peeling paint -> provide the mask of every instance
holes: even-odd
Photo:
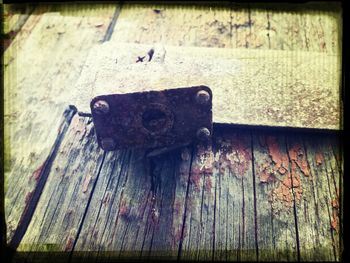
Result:
[[[335,208],[339,208],[339,203],[337,198],[336,198],[332,200],[331,203],[332,207]]]
[[[288,150],[288,153],[282,153],[277,138],[269,135],[266,139],[266,143],[269,155],[271,158],[271,163],[267,161],[260,166],[260,171],[259,176],[260,182],[264,183],[277,182],[275,187],[269,192],[269,200],[272,204],[274,211],[278,213],[285,208],[291,208],[295,202],[300,203],[303,193],[303,189],[299,170],[306,176],[310,176],[310,172],[305,154],[301,145],[296,144]],[[291,162],[289,165],[289,158]]]
[[[289,165],[289,161],[288,156],[287,154],[281,152],[279,146],[278,142],[276,137],[271,136],[267,136],[266,139],[266,143],[268,147],[268,150],[269,154],[277,169],[275,170],[281,170],[284,174],[286,170],[287,171]]]
[[[331,227],[334,230],[338,232],[339,220],[338,209],[339,211],[339,202],[338,198],[333,198],[335,199],[331,200],[332,210]]]
[[[318,152],[317,152],[315,156],[315,158],[317,166],[321,165],[324,161],[324,157],[322,153]]]
[[[331,221],[331,228],[336,231],[337,231],[338,225],[338,217],[336,213],[333,213],[333,215]]]
[[[308,164],[307,159],[302,146],[298,144],[294,144],[288,152],[291,160],[295,162],[297,164],[301,171],[305,176],[309,176],[310,174],[310,170]]]

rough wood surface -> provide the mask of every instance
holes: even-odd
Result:
[[[341,78],[340,56],[309,52],[279,51],[272,50],[266,51],[241,49],[203,48],[184,47],[179,48],[166,46],[154,47],[154,54],[150,62],[147,53],[153,46],[107,43],[92,48],[79,80],[72,93],[70,99],[82,111],[89,112],[91,99],[98,95],[156,90],[203,85],[210,87],[213,93],[213,122],[227,124],[308,128],[323,129],[341,129],[341,102],[340,98]],[[137,62],[137,57],[147,56],[144,62]]]
[[[285,134],[266,134],[255,132],[252,138],[252,143],[254,158],[255,190],[256,188],[256,212],[257,244],[259,251],[259,260],[266,261],[272,260],[295,261],[298,259],[298,252],[295,220],[294,213],[294,197],[289,183],[290,181],[289,164],[285,141]]]
[[[74,248],[76,239],[80,231],[79,227],[83,220],[97,181],[100,175],[101,168],[106,154],[98,147],[94,136],[93,123],[88,119],[74,115],[70,128],[63,140],[56,157],[52,164],[52,168],[49,175],[39,202],[35,212],[25,235],[22,240],[19,250],[29,251],[70,251]]]
[[[4,49],[6,49],[20,31],[22,27],[27,20],[28,19],[35,8],[35,7],[31,5],[27,5],[5,4],[6,5],[2,5],[3,25],[3,29],[2,33],[5,34],[1,37],[3,37],[3,45]]]
[[[96,146],[89,121],[76,116],[61,146],[61,151],[54,161],[59,170],[52,169],[28,230],[19,248],[23,251],[50,251],[49,258],[54,251],[74,251],[73,256],[80,255],[95,257],[99,260],[110,258],[133,258],[212,259],[290,260],[301,259],[340,259],[342,235],[341,206],[342,154],[334,138],[326,139],[325,133],[310,137],[300,133],[311,174],[319,174],[313,182],[296,169],[304,188],[316,192],[319,187],[330,193],[318,193],[325,200],[314,203],[313,194],[301,192],[301,198],[309,211],[318,211],[319,219],[313,215],[307,217],[300,213],[304,207],[287,176],[279,175],[282,181],[268,180],[270,174],[265,175],[264,169],[274,175],[284,164],[289,149],[297,139],[286,134],[272,135],[277,140],[261,145],[258,138],[272,136],[268,133],[233,130],[215,135],[213,147],[191,146],[146,162],[143,151],[128,151],[103,154]],[[79,75],[89,50],[99,40],[103,40],[149,44],[157,43],[176,46],[219,47],[311,51],[321,52],[337,57],[341,52],[341,44],[339,5],[326,11],[314,11],[289,4],[285,9],[272,6],[233,4],[228,9],[219,7],[195,7],[167,5],[134,5],[124,4],[121,8],[113,6],[92,10],[90,5],[80,6],[81,13],[71,16],[77,9],[69,6],[58,7],[62,20],[55,14],[38,12],[31,15],[8,49],[5,55],[5,86],[12,88],[5,90],[5,119],[8,144],[6,174],[6,212],[15,213],[7,218],[11,236],[22,211],[26,192],[34,188],[27,179],[45,159],[54,140],[54,131],[68,98],[64,90],[71,90]],[[39,124],[34,123],[31,115],[50,111],[51,120],[44,116]],[[318,151],[325,157],[325,162],[317,166],[319,162]],[[54,102],[63,102],[61,112]],[[245,173],[235,172],[246,165]],[[31,164],[27,164],[28,156],[34,156]],[[65,34],[59,30],[66,23]],[[326,251],[321,256],[317,251],[322,249]],[[339,199],[332,199],[336,194],[338,189]],[[89,160],[97,166],[88,166]],[[11,178],[18,178],[17,185]],[[26,254],[27,259],[36,259]],[[300,226],[300,222],[311,227]],[[293,160],[288,169],[293,168]],[[18,192],[18,200],[13,201]]]
[[[4,81],[5,147],[6,151],[5,158],[5,199],[7,230],[7,241],[11,239],[25,206],[26,196],[35,188],[36,182],[31,179],[32,175],[37,173],[48,154],[55,140],[60,118],[64,109],[70,104],[66,99],[65,95],[70,92],[81,71],[81,67],[84,63],[89,48],[101,40],[105,33],[116,6],[110,5],[101,5],[94,10],[82,8],[85,6],[56,7],[40,6],[28,19],[20,32],[4,54]]]
[[[21,251],[75,251],[72,255],[100,259],[160,258],[190,260],[298,260],[339,260],[339,198],[335,195],[339,185],[339,172],[336,161],[339,150],[334,135],[319,134],[306,141],[311,145],[300,143],[297,138],[308,138],[309,134],[276,134],[233,129],[217,130],[212,146],[196,145],[185,147],[149,160],[144,150],[126,150],[103,154],[96,144],[91,119],[75,116],[59,150],[31,223],[19,247]],[[324,163],[331,172],[322,171]]]

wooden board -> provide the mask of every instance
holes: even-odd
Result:
[[[94,11],[83,6],[57,7],[43,5],[38,7],[28,19],[19,33],[4,54],[4,105],[5,125],[4,129],[5,137],[5,199],[7,230],[7,240],[10,241],[26,206],[26,199],[36,186],[36,181],[32,179],[35,174],[39,173],[55,141],[62,113],[68,104],[65,96],[80,75],[81,67],[84,63],[88,49],[102,39],[106,32],[113,15],[115,5],[98,5]]]
[[[215,166],[213,176],[191,169],[192,159],[197,165],[203,158],[196,148],[188,148],[158,159],[155,166],[159,167],[156,181],[139,170],[146,166],[137,161],[134,169],[129,163],[142,157],[142,152],[115,153],[104,157],[116,162],[114,167],[102,162],[106,176],[91,174],[91,184],[85,174],[81,174],[83,166],[79,164],[77,171],[71,169],[69,162],[65,162],[63,152],[55,162],[62,170],[51,170],[48,179],[53,184],[45,188],[58,190],[58,194],[44,189],[32,222],[20,247],[22,251],[50,251],[46,254],[50,259],[55,251],[74,251],[74,256],[81,255],[97,257],[158,257],[163,254],[168,258],[210,258],[287,259],[294,259],[300,255],[310,258],[317,256],[315,250],[307,251],[310,240],[325,249],[324,258],[336,259],[342,250],[336,246],[330,247],[330,236],[336,242],[341,240],[342,224],[340,211],[335,202],[327,207],[331,215],[327,218],[322,204],[321,232],[306,231],[304,236],[298,231],[299,246],[293,247],[297,240],[295,224],[298,210],[289,218],[274,214],[272,210],[266,213],[272,217],[273,226],[258,214],[271,205],[266,198],[273,186],[259,194],[257,187],[250,190],[245,187],[248,182],[260,187],[264,185],[254,176],[256,168],[252,166],[252,181],[246,180],[244,186],[237,190],[239,179],[234,177],[219,178]],[[311,51],[338,56],[341,52],[341,18],[338,5],[334,8],[328,4],[320,11],[292,5],[282,8],[271,5],[261,7],[257,5],[233,4],[228,7],[204,7],[169,5],[145,5],[124,4],[120,6],[57,6],[50,11],[60,12],[62,19],[49,23],[57,14],[43,14],[41,5],[29,18],[10,46],[5,57],[5,75],[10,82],[5,85],[13,88],[5,90],[6,134],[12,143],[7,145],[6,159],[7,163],[6,184],[7,192],[6,211],[15,210],[19,218],[23,211],[25,196],[35,188],[28,180],[46,158],[56,138],[55,128],[47,129],[47,127],[59,127],[60,120],[71,90],[71,84],[75,84],[90,48],[100,40],[152,44],[157,42],[166,45],[179,46],[218,47]],[[89,129],[88,121],[77,118],[68,133],[70,138],[65,138],[61,146],[68,150],[70,145],[76,145],[71,156],[76,164],[86,162],[81,156],[87,154],[88,147],[81,150],[74,140],[84,133],[83,123]],[[251,221],[251,203],[240,197],[243,189],[246,199],[254,195],[254,231],[255,249],[251,250],[251,232],[244,234],[234,215],[241,212],[239,219]],[[328,159],[327,169],[342,181],[342,156],[337,145],[331,142],[333,153],[324,154]],[[239,207],[225,205],[224,189],[231,189],[239,195],[237,199],[227,195],[228,200],[238,201]],[[114,192],[118,177],[125,183],[125,202],[118,201],[122,188]],[[149,195],[155,181],[158,190],[157,198],[142,202],[142,197]],[[56,172],[64,173],[66,169],[74,174],[63,182],[52,176]],[[130,221],[140,207],[149,214],[141,220]],[[96,142],[86,134],[80,138],[92,148]],[[200,212],[196,211],[188,196],[204,205]],[[28,111],[44,117],[40,123],[34,123]],[[52,114],[53,100],[62,102],[61,109]],[[136,193],[134,187],[140,177],[145,188]],[[61,197],[64,203],[54,202],[67,188],[71,194]],[[193,232],[201,237],[200,247],[194,243]],[[215,185],[208,193],[202,186],[209,182]],[[316,145],[324,145],[324,135],[315,139]],[[39,156],[29,165],[21,161],[31,159],[26,156]],[[203,193],[203,201],[198,194],[190,193],[190,189],[196,189],[198,184],[199,193]],[[10,232],[11,236],[16,226],[15,220],[10,220]],[[115,246],[103,243],[110,238],[117,242]],[[198,228],[197,218],[201,218],[205,228]],[[321,180],[326,181],[323,167],[319,172]],[[215,220],[215,235],[210,233],[212,221]],[[134,238],[133,233],[143,236],[142,243]],[[277,199],[271,206],[277,207],[284,203]],[[229,225],[220,226],[225,214]],[[307,158],[315,159],[315,151],[311,150]],[[113,225],[115,232],[101,231]],[[208,252],[204,250],[211,243],[215,249]],[[16,68],[24,62],[27,57],[28,61],[22,69]],[[262,158],[269,160],[269,154],[267,149]],[[39,115],[45,112],[49,113],[52,118],[49,125],[47,114]],[[63,223],[56,226],[50,224],[50,220]],[[117,226],[112,224],[121,211]],[[252,152],[256,156],[259,146],[254,146]],[[215,206],[215,215],[206,208]],[[83,131],[74,133],[77,124]],[[76,211],[71,217],[69,205]],[[237,164],[234,150],[232,163]],[[248,203],[248,207],[244,210],[239,206]],[[58,74],[63,69],[71,74]],[[50,83],[53,90],[49,92],[46,88]],[[129,250],[135,243],[138,250]],[[47,103],[37,103],[38,97]],[[232,226],[235,232],[225,232]],[[324,192],[334,193],[333,187]],[[105,248],[120,250],[106,252]],[[59,31],[62,27],[66,29],[66,34]],[[22,80],[23,71],[28,79]],[[44,137],[45,132],[51,132],[50,136]],[[48,46],[41,45],[50,39]],[[42,99],[40,89],[45,89]],[[101,207],[99,215],[95,206]],[[94,232],[99,239],[94,242]],[[224,244],[218,237],[225,237]],[[23,164],[26,170],[17,168]],[[41,226],[39,218],[45,218]],[[66,43],[74,45],[69,49]],[[278,146],[283,149],[285,142]],[[40,61],[36,65],[30,61]],[[245,131],[241,137],[245,141]],[[105,204],[101,196],[104,192]],[[306,193],[306,201],[311,197]],[[246,249],[239,252],[238,247]],[[228,137],[235,131],[229,131]],[[287,253],[285,247],[291,248]],[[28,136],[35,133],[39,136]],[[228,145],[228,149],[236,147]],[[30,255],[24,255],[34,260]]]
[[[292,134],[251,131],[244,129],[216,129],[213,146],[196,145],[185,147],[149,160],[144,150],[127,150],[104,153],[98,148],[90,119],[75,115],[53,162],[47,182],[28,229],[19,247],[19,251],[63,251],[72,252],[73,258],[80,256],[99,259],[143,259],[158,258],[193,260],[215,259],[220,260],[334,260],[339,259],[339,200],[334,189],[339,189],[339,171],[336,162],[339,151],[335,136],[324,134],[313,135],[310,145],[300,146],[297,138],[307,138],[308,134]],[[332,173],[322,171],[324,164]],[[29,254],[30,259],[37,255]]]
[[[90,102],[96,95],[118,94],[151,90],[155,90],[202,85],[210,87],[213,93],[213,122],[223,124],[308,128],[321,129],[341,129],[341,71],[340,58],[335,55],[328,55],[323,53],[309,52],[279,51],[271,50],[267,51],[239,49],[233,49],[154,46],[131,44],[118,44],[111,42],[92,48],[79,80],[72,93],[70,99],[81,111],[90,112]],[[154,54],[150,62],[147,53],[153,47]],[[138,57],[144,57],[144,62],[137,62]]]

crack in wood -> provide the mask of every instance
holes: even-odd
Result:
[[[64,137],[75,114],[77,110],[74,106],[69,106],[64,112],[55,142],[54,143],[48,156],[44,162],[40,170],[40,174],[38,178],[37,184],[31,195],[31,197],[27,200],[26,205],[14,234],[9,244],[10,248],[16,249],[20,243],[30,223],[41,194],[46,182],[51,169],[52,164],[55,159],[59,148]]]

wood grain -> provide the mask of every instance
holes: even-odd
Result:
[[[264,261],[274,260],[291,261],[296,261],[298,258],[297,238],[294,211],[294,200],[292,191],[288,184],[290,178],[288,157],[285,142],[285,135],[276,133],[261,133],[255,132],[252,137],[253,143],[254,165],[254,169],[256,196],[256,212],[257,244],[259,251],[259,260]]]
[[[79,231],[79,226],[82,221],[94,188],[99,176],[105,154],[98,146],[94,136],[93,123],[88,119],[75,115],[54,161],[51,170],[34,214],[27,231],[19,247],[19,251],[40,251],[44,250],[55,251],[71,251]],[[82,162],[82,160],[89,160],[89,162]]]
[[[112,16],[115,6],[111,5],[103,5],[96,9],[84,9],[80,14],[74,12],[80,7],[72,6],[60,9],[56,6],[54,11],[42,13],[43,9],[50,10],[51,6],[40,6],[23,26],[21,31],[5,52],[4,57],[4,105],[5,125],[4,129],[5,137],[5,201],[7,229],[7,241],[11,239],[25,206],[25,198],[35,187],[35,181],[30,180],[33,173],[39,169],[45,160],[56,137],[56,132],[59,126],[60,117],[63,111],[70,103],[66,97],[79,75],[87,53],[90,47],[98,42],[104,35]]]
[[[70,99],[80,109],[86,112],[90,111],[90,100],[98,95],[117,94],[203,85],[210,87],[213,93],[213,123],[281,127],[289,127],[323,129],[342,129],[341,120],[341,102],[340,98],[341,78],[341,66],[339,57],[318,52],[299,52],[289,51],[211,48],[160,46],[156,46],[132,44],[119,44],[111,42],[94,47],[91,51]],[[137,62],[137,57],[146,56],[151,47],[155,51],[151,61]]]
[[[93,257],[98,260],[111,259],[153,259],[276,260],[318,259],[325,260],[338,259],[341,252],[342,228],[341,215],[342,155],[335,137],[319,134],[294,136],[260,131],[228,129],[225,133],[216,129],[213,146],[191,146],[148,160],[143,150],[128,150],[105,154],[98,150],[90,120],[75,116],[60,148],[32,221],[19,249],[23,251],[48,251],[49,258],[56,251],[73,252],[73,256]],[[35,13],[31,15],[5,54],[5,79],[10,89],[5,89],[5,113],[8,145],[6,173],[7,202],[6,210],[14,214],[8,217],[13,234],[17,219],[22,211],[24,195],[19,194],[16,203],[13,195],[33,189],[27,179],[46,157],[54,138],[55,124],[67,101],[71,101],[70,92],[80,74],[89,49],[109,33],[111,43],[123,42],[147,44],[158,43],[177,46],[216,47],[311,51],[337,57],[341,52],[340,17],[338,7],[329,11],[315,12],[292,5],[284,9],[271,6],[233,4],[228,7],[204,7],[169,5],[136,5],[124,4],[119,11],[112,5],[93,10],[90,5],[74,8],[67,6],[50,9],[61,13]],[[295,162],[292,157],[295,144],[302,142],[302,163],[307,160],[311,176],[305,176],[298,167],[299,155]],[[303,192],[292,184],[292,177],[300,177]],[[302,210],[306,208],[315,215],[304,216]],[[35,260],[35,254],[28,254],[26,259]],[[28,156],[32,156],[33,162],[27,165]],[[51,119],[40,113],[50,112]],[[40,123],[32,122],[40,116]],[[108,26],[114,20],[115,28]]]

